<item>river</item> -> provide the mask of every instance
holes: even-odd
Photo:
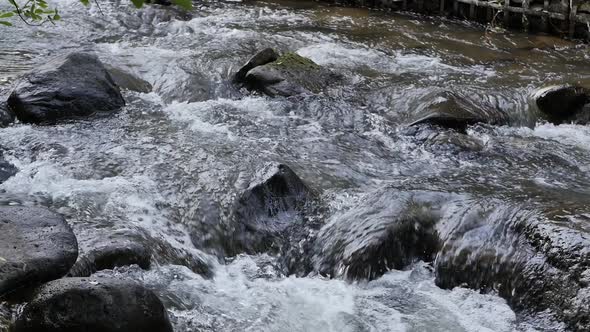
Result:
[[[329,6],[309,1],[197,2],[192,13],[148,7],[137,11],[127,2],[103,1],[87,9],[75,0],[58,0],[62,21],[38,29],[15,21],[15,27],[0,27],[0,93],[25,71],[34,68],[56,54],[80,48],[93,50],[103,62],[136,75],[153,85],[152,92],[124,92],[127,106],[113,116],[48,126],[18,124],[0,130],[0,140],[5,158],[20,170],[0,187],[3,204],[40,204],[64,214],[76,233],[82,253],[104,232],[140,231],[201,258],[212,266],[213,277],[203,277],[184,266],[159,262],[146,271],[134,266],[102,271],[97,274],[139,280],[163,298],[176,331],[556,331],[565,329],[550,313],[518,314],[495,292],[484,294],[464,288],[438,289],[431,265],[419,261],[404,271],[393,270],[373,281],[351,283],[319,276],[286,276],[276,267],[276,258],[268,255],[242,255],[222,262],[192,246],[189,229],[215,201],[221,208],[236,195],[237,185],[267,161],[286,163],[327,202],[327,220],[333,220],[346,210],[380,208],[359,202],[385,187],[464,194],[488,200],[500,208],[527,202],[555,217],[557,221],[590,233],[590,126],[547,124],[530,112],[527,99],[537,88],[554,83],[590,84],[589,47],[545,36],[487,31],[484,26],[452,20]],[[266,47],[296,52],[344,76],[347,83],[330,88],[325,94],[298,99],[243,95],[231,87],[228,79],[253,53]],[[456,89],[499,105],[509,114],[509,126],[471,126],[464,135],[424,133],[407,127],[425,97],[444,88]]]

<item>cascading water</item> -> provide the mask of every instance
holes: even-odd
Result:
[[[16,22],[16,27],[0,27],[0,93],[8,91],[18,75],[45,62],[51,56],[76,49],[92,49],[104,63],[134,74],[153,86],[150,92],[125,91],[126,107],[115,115],[48,126],[17,124],[0,130],[0,141],[5,158],[20,170],[0,186],[3,204],[44,205],[64,215],[76,233],[82,253],[91,249],[94,242],[109,233],[140,234],[159,244],[159,254],[148,271],[135,266],[99,271],[96,275],[135,279],[155,291],[164,302],[176,331],[555,331],[566,329],[550,312],[516,314],[493,286],[486,295],[466,288],[442,289],[436,286],[433,263],[417,261],[402,270],[385,271],[370,281],[346,282],[346,262],[336,259],[334,271],[344,272],[334,280],[316,273],[305,276],[286,276],[276,257],[269,255],[240,255],[220,261],[208,251],[195,248],[190,230],[211,218],[224,218],[241,185],[267,161],[288,164],[328,205],[321,217],[325,224],[345,225],[332,233],[318,231],[327,249],[343,237],[353,251],[366,245],[386,229],[388,221],[404,213],[399,201],[411,192],[445,201],[435,209],[441,239],[463,238],[460,244],[441,243],[444,248],[436,259],[444,262],[444,254],[471,247],[477,254],[482,235],[501,231],[517,213],[544,214],[557,224],[589,232],[590,129],[586,126],[543,124],[530,112],[527,97],[538,87],[552,83],[590,83],[589,48],[541,36],[485,33],[481,27],[457,22],[327,6],[306,2],[199,2],[192,14],[158,6],[135,10],[127,2],[111,1],[86,9],[78,1],[60,0],[57,4],[64,19],[56,25],[39,29]],[[329,88],[324,94],[299,98],[271,98],[255,94],[243,95],[230,84],[230,77],[253,53],[266,47],[296,52],[344,76],[344,83]],[[509,116],[509,126],[472,126],[464,134],[407,128],[425,98],[447,87],[500,106]],[[348,230],[345,223],[352,218],[365,220],[367,231],[361,235]],[[511,252],[518,240],[505,236],[496,252]],[[170,260],[168,251],[183,252],[180,260]],[[308,257],[315,268],[323,264],[319,257]],[[474,230],[457,236],[458,227]],[[492,244],[482,244],[481,250],[495,250]]]

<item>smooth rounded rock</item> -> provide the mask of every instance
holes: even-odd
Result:
[[[172,328],[166,311],[161,301],[153,292],[134,282],[108,278],[65,278],[50,282],[39,289],[31,302],[26,305],[12,327],[13,332],[132,332],[171,332]]]
[[[8,100],[8,104],[19,120],[26,123],[47,124],[67,119],[87,117],[96,113],[112,112],[124,106],[125,102],[117,86],[104,66],[95,55],[77,52],[58,57],[37,68],[20,79]]]
[[[558,85],[543,88],[534,93],[532,96],[533,107],[537,109],[548,121],[554,124],[568,123],[585,124],[590,123],[590,90],[583,87],[572,85]]]
[[[465,97],[458,93],[450,91],[444,91],[426,96],[426,102],[422,104],[421,108],[417,113],[416,119],[411,122],[410,126],[426,123],[443,127],[464,131],[468,126],[480,123],[484,123],[496,125],[501,125],[507,123],[507,116],[500,110],[496,107],[485,103],[477,103]]]
[[[13,292],[22,287],[36,285],[59,278],[67,273],[76,260],[78,252],[77,240],[71,229],[62,216],[44,208],[32,207],[2,206],[0,210],[0,296]]]
[[[148,245],[139,238],[120,236],[109,236],[101,241],[97,246],[86,253],[76,262],[68,274],[68,276],[75,277],[87,277],[98,271],[123,266],[135,264],[144,269],[148,269],[150,265],[151,251]]]

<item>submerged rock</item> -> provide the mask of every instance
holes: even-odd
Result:
[[[482,102],[478,103],[458,93],[449,91],[443,91],[435,94],[431,94],[427,96],[425,101],[417,112],[416,119],[411,122],[410,126],[426,123],[448,128],[464,131],[468,126],[480,123],[484,123],[496,125],[501,125],[507,123],[507,116],[494,105]]]
[[[77,241],[71,229],[62,216],[46,209],[34,207],[19,207],[5,206],[0,208],[0,297],[4,295],[17,290],[22,287],[36,285],[59,278],[66,274],[76,260],[78,253]]]
[[[392,269],[401,269],[418,260],[432,262],[440,246],[440,241],[435,227],[438,220],[436,204],[444,196],[436,193],[417,192],[413,193],[399,193],[392,190],[386,190],[373,193],[364,198],[362,202],[344,214],[337,216],[321,229],[316,241],[315,258],[316,270],[321,274],[336,277],[344,277],[350,280],[375,279]]]
[[[220,256],[231,256],[244,253],[278,252],[288,240],[289,236],[296,230],[305,227],[305,215],[315,197],[314,193],[307,186],[288,166],[276,163],[267,165],[254,175],[247,187],[241,192],[231,208],[231,217],[224,221],[219,218],[211,218],[210,222],[199,224],[193,230],[193,243],[200,248],[215,248],[221,246],[223,251]]]
[[[256,55],[243,67],[235,74],[234,81],[244,83],[250,89],[259,91],[271,96],[292,96],[307,93],[320,93],[324,88],[332,83],[340,77],[310,60],[295,53],[286,53],[279,56],[271,49],[266,49]]]
[[[579,231],[554,224],[535,213],[516,207],[483,208],[469,209],[456,215],[462,215],[460,222],[451,224],[442,233],[444,245],[436,260],[436,282],[440,287],[449,288],[465,286],[485,292],[493,291],[506,298],[514,309],[539,312],[550,311],[573,331],[587,331],[590,326],[590,306],[581,304],[590,302],[590,290],[588,282],[583,275],[590,275],[590,236]]]
[[[7,102],[5,101],[0,101],[0,127],[5,127],[9,125],[15,121],[15,116],[13,112],[9,107]]]
[[[106,278],[65,278],[48,283],[41,287],[36,293],[32,301],[28,303],[14,323],[12,328],[12,332],[76,332],[80,331],[91,332],[129,332],[134,331],[157,332],[171,332],[172,328],[166,311],[162,303],[154,293],[135,282]]]
[[[0,155],[0,183],[4,182],[13,176],[18,172],[18,169],[12,164],[8,162],[2,157]]]
[[[74,265],[67,276],[76,277],[88,277],[97,271],[135,264],[144,269],[148,269],[150,265],[151,253],[150,247],[145,244],[130,237],[117,236],[116,234],[113,236],[108,236],[107,240],[101,239],[98,245],[80,258]]]
[[[107,70],[114,82],[119,88],[132,91],[144,93],[148,93],[152,91],[152,85],[148,82],[132,74],[118,68],[113,67],[106,65]]]
[[[25,75],[18,83],[8,99],[8,104],[21,122],[42,124],[53,123],[63,119],[86,117],[97,113],[112,112],[124,106],[125,102],[117,86],[103,65],[95,55],[77,52],[56,58]]]
[[[537,110],[550,122],[557,125],[563,123],[586,124],[590,122],[590,89],[578,86],[570,85],[561,85],[559,86],[552,86],[541,89],[533,94],[532,99],[533,107]]]

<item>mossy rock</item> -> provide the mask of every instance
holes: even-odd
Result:
[[[310,59],[299,55],[299,54],[292,52],[288,52],[279,57],[276,61],[271,63],[270,66],[277,68],[285,69],[290,70],[321,70],[322,68],[317,64]]]
[[[301,94],[321,93],[325,87],[338,80],[338,75],[312,61],[312,60],[292,52],[288,52],[280,56],[275,60],[249,70],[245,77],[244,81],[247,87],[252,90],[257,90],[271,96],[291,96]]]

